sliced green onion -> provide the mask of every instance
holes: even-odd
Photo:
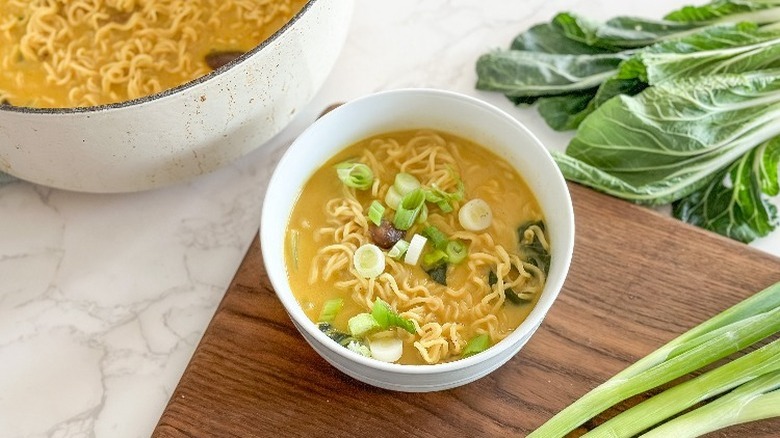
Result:
[[[490,338],[488,334],[481,334],[476,336],[469,340],[466,346],[462,352],[462,357],[468,357],[474,355],[483,351],[490,347]]]
[[[458,215],[459,222],[462,227],[469,231],[481,231],[489,227],[492,222],[492,212],[490,207],[487,202],[479,198],[475,198],[468,202],[460,208]]]
[[[402,195],[398,193],[398,192],[392,185],[386,194],[385,198],[385,202],[387,206],[394,210],[397,210],[402,198]]]
[[[335,167],[339,179],[347,186],[361,190],[365,190],[371,187],[374,179],[374,174],[370,167],[362,163],[349,162],[338,163]]]
[[[428,209],[427,204],[424,203],[420,211],[420,213],[417,219],[417,223],[424,223],[427,221],[428,215]]]
[[[393,222],[394,227],[400,230],[408,230],[415,222],[425,202],[425,197],[421,189],[417,189],[403,196],[399,204],[394,217]]]
[[[458,201],[462,200],[465,194],[464,186],[461,179],[457,178],[456,192],[449,193],[441,189],[434,185],[425,189],[426,200],[437,205],[444,213],[448,213],[454,210],[453,204]]]
[[[378,200],[374,200],[369,207],[368,216],[369,220],[377,226],[380,226],[385,210],[385,208]]]
[[[562,437],[580,425],[618,402],[668,382],[723,358],[780,331],[780,283],[776,283],[688,331],[635,363],[594,389],[560,412],[528,436],[532,438]]]
[[[426,238],[418,234],[414,234],[412,238],[404,259],[404,263],[411,265],[416,265],[421,255],[427,240]]]
[[[410,245],[406,240],[399,239],[388,252],[388,256],[394,259],[399,260],[407,251]]]
[[[394,327],[398,327],[405,330],[410,333],[415,334],[416,332],[415,326],[411,320],[402,317],[391,308],[389,304],[382,300],[377,298],[373,305],[371,315],[378,324],[381,329],[386,329]]]
[[[445,250],[448,260],[448,262],[455,264],[461,263],[467,257],[468,253],[468,249],[465,243],[459,240],[452,240],[447,242]]]
[[[424,228],[421,232],[424,236],[428,238],[435,249],[443,250],[447,247],[448,240],[447,236],[436,227],[431,225]]]
[[[396,174],[393,187],[396,189],[399,194],[403,196],[421,187],[421,185],[418,179],[412,175],[408,173],[400,173]]]
[[[343,299],[338,298],[328,300],[324,303],[318,318],[318,322],[332,323],[338,313],[341,309],[343,305]]]
[[[385,257],[380,248],[372,244],[364,244],[355,251],[353,258],[353,265],[360,276],[364,278],[375,278],[384,272],[385,266]]]
[[[423,256],[422,264],[423,270],[428,270],[434,267],[447,263],[448,260],[447,255],[444,251],[436,249],[432,251],[427,253]]]
[[[392,363],[400,359],[403,353],[403,340],[393,337],[381,337],[374,339],[369,339],[368,343],[372,358],[385,362]]]
[[[372,315],[368,313],[361,313],[351,317],[348,321],[348,328],[351,335],[357,337],[361,337],[374,330],[380,327],[379,325]]]

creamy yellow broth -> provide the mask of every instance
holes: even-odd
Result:
[[[405,317],[415,320],[422,329],[414,336],[398,329],[396,335],[404,339],[404,353],[399,362],[405,364],[438,363],[457,359],[468,340],[481,333],[488,333],[493,344],[507,336],[525,319],[537,301],[544,279],[533,285],[536,279],[526,271],[523,287],[535,291],[529,303],[518,305],[507,302],[503,293],[494,293],[487,303],[483,302],[492,291],[487,282],[488,273],[497,268],[489,260],[500,247],[518,256],[518,227],[522,224],[543,219],[539,205],[521,176],[503,159],[471,141],[442,132],[430,131],[402,131],[369,138],[350,146],[323,165],[306,183],[294,208],[287,228],[286,263],[290,285],[298,301],[311,320],[316,323],[324,302],[337,297],[343,298],[345,304],[332,325],[339,330],[346,332],[348,319],[361,312],[370,312],[370,303],[379,296]],[[436,160],[446,163],[440,167],[461,178],[465,189],[465,197],[456,207],[471,199],[482,198],[490,204],[494,218],[490,228],[474,234],[466,261],[448,268],[447,287],[436,283],[420,267],[399,263],[387,268],[398,283],[408,283],[399,293],[356,278],[351,270],[350,250],[324,250],[343,242],[354,251],[358,244],[372,241],[362,224],[369,206],[374,199],[383,199],[396,174],[402,170],[416,175],[424,185],[432,183],[422,165]],[[379,182],[370,190],[364,191],[346,188],[338,178],[333,166],[349,159],[369,164]],[[444,213],[429,203],[428,221],[450,236],[469,235],[458,225],[457,212]],[[345,199],[353,199],[358,203],[353,212],[335,218],[332,206]],[[423,157],[417,165],[400,164],[405,157],[422,156],[432,150],[437,152],[435,157]],[[438,181],[453,190],[455,183],[439,172]],[[406,234],[407,241],[425,225],[416,223]],[[342,264],[325,279],[328,263]],[[507,281],[520,275],[514,268]],[[392,217],[392,210],[388,209],[384,217]]]
[[[305,4],[304,0],[0,0],[0,103],[33,107],[75,107],[114,103],[150,95],[185,83],[212,71],[204,59],[212,52],[247,52],[283,26]]]

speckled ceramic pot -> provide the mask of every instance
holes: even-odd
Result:
[[[345,41],[354,0],[311,0],[287,25],[262,44],[238,59],[205,76],[173,89],[148,97],[106,106],[74,109],[37,109],[0,107],[0,170],[22,179],[57,188],[90,192],[123,192],[144,190],[188,179],[210,171],[258,147],[286,126],[295,114],[312,99],[330,71]]]

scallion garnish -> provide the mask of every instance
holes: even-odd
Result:
[[[353,264],[358,274],[364,278],[375,278],[384,272],[385,266],[385,256],[381,249],[375,245],[371,244],[365,244],[357,248],[353,256]]]
[[[462,356],[465,358],[474,355],[483,351],[490,347],[490,338],[488,334],[481,334],[476,336],[469,340],[466,346],[462,352]]]
[[[348,319],[348,328],[351,335],[357,337],[361,337],[374,330],[380,327],[378,323],[370,313],[360,313]]]
[[[422,266],[424,270],[428,270],[434,267],[447,263],[448,260],[447,255],[444,251],[438,249],[434,249],[433,251],[426,253],[423,257]]]
[[[427,242],[427,238],[419,234],[414,234],[405,255],[404,260],[405,263],[411,265],[416,265],[418,261]]]
[[[399,260],[406,253],[409,248],[410,244],[406,241],[402,239],[399,239],[388,252],[388,256],[394,259]]]
[[[445,252],[449,263],[457,264],[462,262],[466,258],[468,254],[468,249],[465,243],[459,240],[452,240],[447,242],[445,249]]]
[[[328,300],[324,303],[319,316],[318,322],[332,323],[335,318],[341,309],[343,305],[343,299],[338,298]]]
[[[462,181],[458,178],[456,189],[453,193],[449,193],[435,186],[427,187],[425,191],[426,200],[435,204],[445,213],[451,212],[454,208],[453,204],[458,201],[462,200],[465,194],[465,189]]]
[[[377,226],[380,226],[385,210],[385,208],[378,200],[374,200],[369,207],[368,216],[369,220]]]
[[[421,187],[419,180],[411,174],[404,172],[396,174],[393,186],[401,196],[403,196]]]
[[[374,174],[370,167],[365,164],[347,161],[334,166],[337,172],[339,179],[347,186],[361,190],[365,190],[371,187],[374,179]]]
[[[395,187],[391,186],[386,194],[385,198],[385,202],[387,206],[394,210],[397,210],[402,198],[401,194],[399,194]]]
[[[436,227],[431,225],[424,228],[421,233],[429,239],[434,248],[441,250],[443,250],[447,247],[448,240],[447,236]]]
[[[385,329],[393,327],[398,327],[403,329],[410,333],[415,334],[416,332],[415,326],[411,320],[402,317],[392,309],[388,303],[378,298],[377,298],[373,305],[371,315],[378,324],[381,329]]]
[[[400,230],[408,230],[415,222],[425,202],[425,196],[421,189],[416,189],[403,196],[399,204],[394,217],[393,222],[394,227]]]

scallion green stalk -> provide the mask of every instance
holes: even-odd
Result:
[[[780,416],[780,371],[776,371],[761,376],[710,402],[705,405],[673,419],[643,434],[641,438],[664,438],[668,437],[683,438],[694,438],[721,429],[738,424]]]
[[[374,200],[369,207],[368,216],[369,220],[377,226],[380,226],[385,210],[385,208],[378,200]]]
[[[447,236],[436,227],[431,225],[424,228],[421,233],[430,241],[434,248],[441,250],[445,250],[448,242]]]
[[[468,357],[474,355],[483,351],[490,347],[490,338],[488,334],[481,334],[476,336],[469,340],[466,346],[462,352],[462,357]]]
[[[394,217],[393,222],[394,227],[400,230],[408,230],[416,221],[425,202],[425,197],[423,193],[419,188],[404,195],[399,204]]]
[[[564,409],[528,436],[528,438],[549,438],[562,437],[586,421],[615,404],[634,395],[661,385],[727,356],[780,331],[780,282],[750,297],[692,329],[636,362]]]
[[[780,371],[780,339],[686,382],[682,383],[654,396],[610,419],[583,436],[589,438],[631,437],[698,403],[716,396],[763,375]],[[780,318],[780,312],[775,316]]]
[[[343,299],[339,298],[335,298],[326,301],[323,306],[319,315],[318,322],[332,323],[343,306]]]

